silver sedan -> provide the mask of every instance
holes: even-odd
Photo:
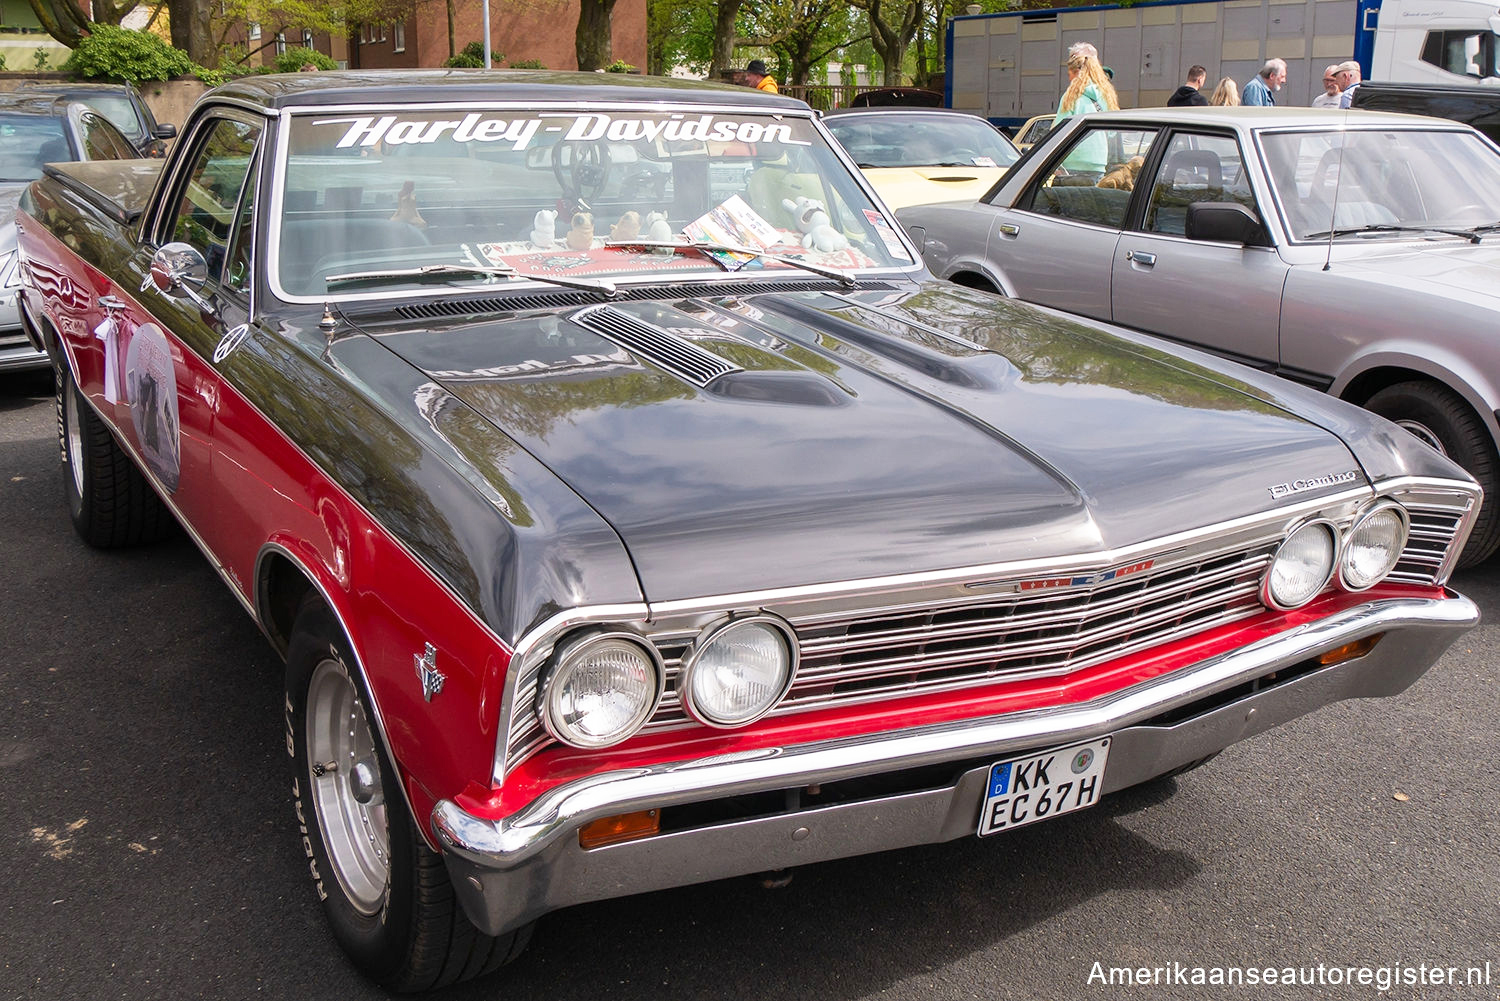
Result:
[[[1319,388],[1386,416],[1468,468],[1492,498],[1500,487],[1500,355],[1494,343],[1500,316],[1500,149],[1476,131],[1453,122],[1402,115],[1298,109],[1192,108],[1105,113],[1066,120],[1023,158],[984,201],[911,207],[897,213],[937,276],[1194,345]],[[1486,503],[1463,556],[1469,565],[1500,548],[1500,516]]]

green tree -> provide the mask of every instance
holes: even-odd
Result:
[[[867,13],[872,43],[882,62],[883,70],[883,81],[886,86],[898,86],[902,83],[903,67],[908,49],[924,16],[928,0],[849,0],[852,4]]]
[[[741,40],[744,44],[773,49],[781,55],[787,70],[787,82],[794,85],[805,85],[810,82],[813,69],[832,54],[861,39],[853,39],[849,4],[844,0],[765,0],[749,15],[750,35]]]

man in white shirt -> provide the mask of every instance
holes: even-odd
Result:
[[[1311,106],[1319,108],[1338,108],[1341,95],[1341,91],[1336,78],[1338,63],[1325,68],[1323,78],[1324,93],[1319,95],[1312,100]]]

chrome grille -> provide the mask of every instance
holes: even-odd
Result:
[[[800,639],[801,662],[795,684],[772,715],[1068,673],[1164,642],[1263,612],[1258,589],[1275,547],[1270,541],[1254,548],[1157,568],[1095,585],[972,596],[964,600],[854,614],[790,619]],[[689,723],[678,698],[676,682],[691,635],[653,634],[667,673],[665,694],[646,731],[673,729]],[[549,740],[534,712],[521,712],[513,719],[507,756],[512,767],[545,746]],[[518,690],[516,705],[531,707],[537,702],[534,678]]]
[[[1407,504],[1407,510],[1411,521],[1408,541],[1399,561],[1388,577],[1390,581],[1431,586],[1437,580],[1448,551],[1460,527],[1467,508],[1458,508]]]

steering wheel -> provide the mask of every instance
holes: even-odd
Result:
[[[601,195],[608,179],[611,165],[606,144],[601,141],[575,141],[558,141],[552,148],[551,161],[553,173],[564,194],[572,201],[587,200]],[[570,156],[564,157],[564,149],[569,150]]]

